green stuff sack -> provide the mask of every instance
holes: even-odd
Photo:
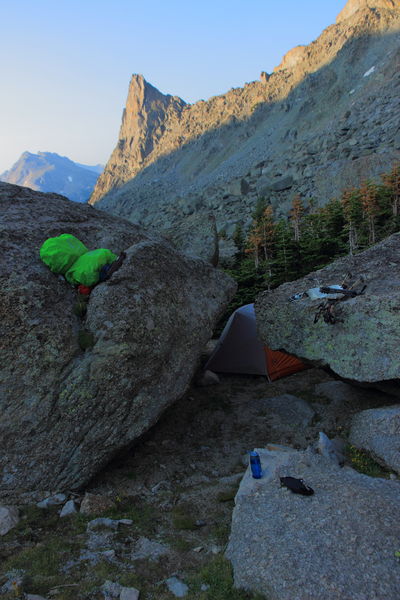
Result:
[[[65,275],[68,282],[73,285],[82,285],[92,287],[98,283],[100,271],[105,264],[109,264],[115,261],[119,257],[107,249],[102,248],[87,252],[78,258],[76,262],[72,265]]]
[[[71,234],[63,234],[59,236],[47,239],[40,248],[40,257],[44,263],[48,266],[53,273],[65,275],[68,270],[80,256],[89,251],[88,248],[79,240]]]

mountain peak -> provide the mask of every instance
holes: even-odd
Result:
[[[39,151],[35,154],[25,150],[12,168],[0,175],[0,180],[13,184],[28,187],[34,190],[62,194],[77,202],[86,202],[92,191],[99,174],[99,168],[76,164],[70,159],[53,152]]]
[[[400,0],[348,0],[347,4],[339,14],[336,19],[336,23],[342,22],[350,17],[359,10],[368,8],[373,9],[381,8],[394,10],[400,8]]]

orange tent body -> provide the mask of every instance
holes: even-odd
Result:
[[[273,381],[282,377],[288,376],[292,374],[305,369],[308,368],[301,360],[294,356],[284,352],[272,350],[264,345],[264,349],[266,361],[267,375],[270,381]]]
[[[266,376],[271,381],[289,375],[307,368],[305,364],[296,357],[281,351],[272,350],[258,340],[254,308],[253,303],[239,308],[230,317],[211,356],[204,368],[215,372],[262,375]]]

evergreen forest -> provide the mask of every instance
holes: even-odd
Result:
[[[340,198],[331,199],[322,207],[312,198],[305,201],[298,195],[293,198],[291,209],[287,218],[275,220],[272,207],[267,198],[260,198],[253,214],[253,221],[249,231],[245,232],[238,225],[234,234],[234,240],[238,249],[233,265],[224,270],[235,279],[238,285],[238,290],[221,323],[238,307],[253,302],[259,292],[272,289],[285,282],[300,278],[313,271],[321,268],[340,257],[362,251],[400,229],[400,163],[392,167],[391,171],[380,176],[380,181],[365,181],[357,188],[351,188],[344,190]]]

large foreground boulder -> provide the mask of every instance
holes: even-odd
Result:
[[[351,427],[349,438],[350,442],[357,447],[369,451],[378,462],[400,474],[400,404],[379,408],[366,410],[362,411],[353,417]]]
[[[309,451],[277,451],[259,450],[264,471],[263,479],[255,480],[247,470],[237,493],[227,554],[233,565],[235,586],[260,593],[270,600],[394,600],[400,597],[399,563],[395,553],[399,550],[400,522],[398,517],[400,508],[400,482],[370,477],[361,474],[348,467],[341,468],[327,458]],[[295,494],[280,485],[279,477],[304,478],[304,482],[315,490],[313,496]]]
[[[400,362],[398,358],[398,347],[400,336],[400,233],[396,233],[382,242],[359,254],[340,259],[324,268],[296,281],[283,284],[274,291],[261,293],[255,304],[256,315],[260,339],[273,349],[282,349],[321,366],[325,364],[342,377],[362,382],[376,382],[400,378]],[[311,299],[307,294],[298,299],[290,300],[293,296],[321,286],[339,285],[349,272],[354,283],[361,277],[366,285],[365,294],[339,302],[335,308],[336,324],[326,323],[322,317],[314,324],[314,316],[323,298]],[[356,288],[361,289],[362,283]]]
[[[184,393],[195,371],[202,348],[210,337],[216,321],[234,292],[234,284],[228,277],[205,262],[182,256],[166,242],[148,237],[139,227],[86,205],[78,205],[58,196],[40,193],[16,186],[0,184],[1,219],[0,224],[0,248],[2,264],[0,277],[0,496],[32,490],[79,488],[122,448],[126,447],[156,422],[162,412]],[[115,252],[126,251],[128,257],[110,280],[97,286],[90,295],[86,317],[74,315],[77,293],[63,278],[52,274],[39,258],[39,249],[45,238],[71,232],[91,249],[105,247]]]

